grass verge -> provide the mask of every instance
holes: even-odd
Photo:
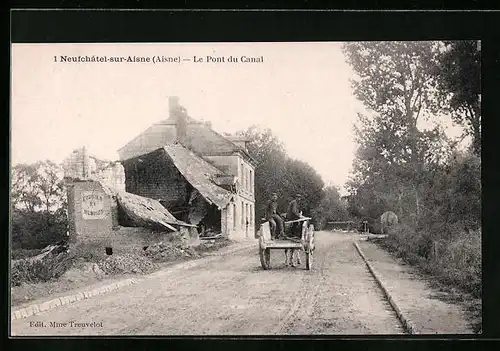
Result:
[[[439,249],[423,257],[422,253],[429,253],[430,249],[425,250],[425,238],[415,232],[410,239],[404,229],[385,238],[374,238],[368,239],[396,257],[400,258],[408,264],[415,267],[426,277],[432,288],[440,292],[436,297],[449,302],[458,304],[464,307],[466,315],[474,333],[482,333],[482,309],[481,296],[482,292],[481,269],[481,256],[480,233],[463,233],[446,242],[440,241]]]

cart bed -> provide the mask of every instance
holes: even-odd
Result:
[[[302,247],[302,243],[301,245],[300,241],[297,242],[289,240],[270,240],[265,242],[265,248],[274,249],[301,249]]]

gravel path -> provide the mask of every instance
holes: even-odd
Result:
[[[203,265],[179,269],[163,275],[157,274],[136,284],[89,299],[53,309],[40,315],[13,321],[11,332],[13,336],[30,335],[265,335],[294,334],[399,334],[404,333],[399,322],[352,244],[353,235],[327,232],[317,232],[314,264],[312,271],[306,271],[303,264],[297,268],[284,267],[284,251],[271,251],[271,270],[264,271],[260,266],[257,247],[213,259]]]

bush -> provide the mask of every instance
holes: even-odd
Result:
[[[14,287],[22,284],[20,283],[35,283],[44,282],[59,278],[63,274],[72,266],[76,258],[75,255],[64,252],[59,253],[59,254],[46,257],[40,260],[23,260],[15,263],[11,268],[11,282]]]
[[[15,210],[12,214],[12,247],[16,249],[41,249],[52,244],[67,240],[67,218],[63,210],[55,213],[43,212],[30,212]]]
[[[482,279],[481,230],[464,232],[461,232],[449,242],[444,242],[441,246],[441,250],[438,251],[438,256],[434,263],[436,269],[447,283],[454,285],[478,298],[481,296],[482,286]]]
[[[481,230],[466,232],[462,230],[456,233],[446,240],[442,239],[438,240],[437,234],[421,231],[416,231],[410,226],[403,224],[398,224],[389,234],[388,240],[384,240],[384,247],[409,263],[417,266],[425,272],[436,276],[438,280],[447,285],[454,285],[463,291],[471,294],[475,297],[480,297],[482,289],[481,251]],[[433,256],[434,242],[438,243],[437,257]],[[459,224],[449,226],[458,230],[463,227]]]

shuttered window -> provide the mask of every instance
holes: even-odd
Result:
[[[232,206],[233,210],[233,230],[236,230],[237,224],[237,210],[236,205],[234,202]]]
[[[244,208],[244,203],[242,200],[241,205],[241,227],[244,228],[244,212],[245,206]]]

